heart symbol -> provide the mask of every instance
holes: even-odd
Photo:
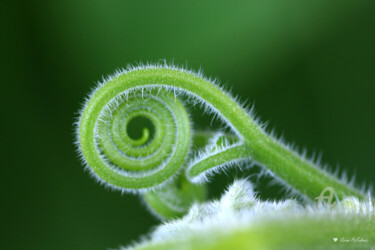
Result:
[[[333,238],[333,239],[335,243],[338,239],[339,238]]]

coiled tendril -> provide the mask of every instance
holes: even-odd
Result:
[[[87,131],[87,139],[91,140],[94,139],[87,150],[96,150],[97,154],[86,160],[96,162],[92,167],[93,171],[103,180],[117,187],[128,189],[144,189],[151,188],[163,183],[172,177],[180,167],[184,161],[188,152],[190,140],[190,123],[186,111],[181,102],[170,93],[164,93],[157,96],[155,91],[140,93],[136,90],[130,90],[132,93],[121,94],[104,106],[104,110],[103,114],[92,114],[92,119],[99,118],[96,127],[96,131]],[[144,128],[142,137],[137,140],[132,139],[127,132],[128,124],[135,118],[140,116],[147,118],[152,122],[155,127],[155,134],[151,140],[148,128]],[[97,144],[94,140],[98,140]],[[99,89],[98,94],[101,94]]]
[[[206,176],[216,170],[242,160],[252,160],[274,173],[279,180],[299,193],[306,198],[315,199],[325,187],[333,187],[339,198],[350,195],[363,198],[363,194],[354,188],[321,169],[266,133],[260,125],[253,119],[249,113],[222,89],[200,75],[184,70],[166,66],[145,66],[118,73],[96,89],[86,103],[80,117],[78,128],[78,144],[83,157],[92,173],[102,182],[112,187],[128,191],[150,191],[145,197],[153,209],[167,218],[182,213],[191,202],[204,199],[202,188],[196,188],[191,182],[203,182]],[[182,93],[199,102],[216,115],[235,133],[235,139],[220,135],[213,138],[207,147],[194,158],[189,160],[189,150],[193,142],[188,113],[177,96]],[[156,130],[152,136],[148,129],[144,127],[142,138],[132,139],[127,132],[128,124],[137,117],[143,117],[150,120]],[[178,181],[184,183],[185,192],[180,192],[181,185],[171,182],[181,168],[186,170],[179,175]],[[197,195],[187,195],[187,190]],[[171,199],[166,196],[177,196]]]

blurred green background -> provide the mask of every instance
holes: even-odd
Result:
[[[374,182],[375,172],[374,147],[375,137],[375,1],[130,1],[69,0],[63,1],[3,1],[1,9],[2,51],[1,68],[3,72],[1,88],[2,98],[2,204],[2,249],[102,249],[128,244],[160,223],[148,213],[136,196],[109,191],[98,184],[84,172],[73,145],[73,123],[84,97],[99,79],[119,68],[142,61],[158,62],[164,59],[196,69],[203,68],[206,75],[217,77],[243,99],[255,104],[257,114],[279,133],[283,133],[286,139],[312,151],[323,151],[323,161],[336,168],[337,163],[351,174],[355,172],[359,182]],[[233,177],[216,177],[210,188],[212,193],[221,193],[220,183],[229,183]],[[196,128],[208,128],[210,119],[196,115]],[[273,195],[274,190],[264,190],[264,197]]]

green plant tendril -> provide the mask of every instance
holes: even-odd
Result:
[[[305,159],[276,139],[266,133],[247,111],[222,89],[199,74],[167,66],[145,66],[118,73],[96,89],[86,103],[80,117],[78,128],[78,142],[81,153],[90,170],[98,180],[112,187],[128,191],[155,191],[145,198],[153,204],[155,211],[162,210],[156,204],[158,192],[164,193],[166,187],[176,185],[171,179],[183,168],[188,181],[196,183],[203,182],[208,174],[242,160],[250,160],[263,166],[270,171],[282,182],[305,197],[314,200],[327,187],[332,187],[339,199],[348,196],[355,196],[362,199],[364,194],[342,180],[322,170],[312,162]],[[192,160],[189,154],[193,139],[189,117],[178,96],[182,94],[202,103],[206,109],[218,116],[234,133],[236,138],[222,136],[215,139],[207,148]],[[126,128],[130,121],[137,117],[145,117],[151,121],[156,131],[151,139],[149,129],[144,128],[142,137],[135,140],[128,136]],[[198,134],[195,139],[197,144],[205,143],[212,133]],[[201,192],[189,201],[201,200]],[[165,213],[166,217],[172,216],[170,211]],[[176,195],[184,193],[175,191]],[[164,184],[164,190],[160,189]],[[195,188],[187,188],[194,191]]]
[[[157,190],[148,192],[143,195],[146,204],[154,214],[158,217],[162,219],[177,218],[181,217],[186,214],[189,210],[190,206],[195,202],[203,202],[206,196],[205,186],[201,185],[195,185],[187,180],[184,175],[180,175],[176,181],[161,188]]]

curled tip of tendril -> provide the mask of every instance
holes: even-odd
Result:
[[[203,104],[207,109],[216,113],[236,132],[237,119],[230,115],[234,110],[238,112],[241,108],[237,105],[232,105],[232,111],[227,109],[228,102],[236,103],[213,83],[203,77],[200,73],[196,74],[192,72],[167,66],[150,66],[133,68],[127,71],[118,72],[95,90],[85,104],[78,123],[78,144],[82,157],[93,175],[101,182],[112,187],[127,191],[136,191],[149,190],[167,183],[183,166],[192,143],[189,117],[178,96],[182,93]],[[142,137],[135,139],[129,136],[127,132],[127,126],[139,116],[148,119],[153,126],[155,132],[151,135],[149,128],[143,128]]]
[[[183,104],[170,93],[164,91],[158,94],[157,90],[148,91],[133,89],[122,91],[115,95],[104,86],[96,91],[86,106],[81,118],[80,127],[80,145],[85,159],[96,176],[105,182],[115,187],[131,190],[141,190],[155,187],[170,179],[179,169],[188,153],[190,141],[190,124],[188,116]],[[155,131],[151,138],[150,128],[144,127],[141,138],[135,139],[129,136],[128,129],[130,123],[139,116],[151,121]],[[113,97],[110,100],[107,96]]]
[[[179,172],[186,175],[186,179],[191,182],[200,182],[207,179],[207,175],[243,160],[250,160],[262,166],[274,174],[282,182],[312,200],[319,196],[324,187],[332,187],[339,198],[350,195],[363,198],[362,192],[322,170],[316,165],[265,132],[262,126],[233,98],[215,83],[196,73],[166,65],[149,65],[122,71],[109,78],[94,91],[84,106],[77,126],[78,144],[82,157],[93,175],[102,183],[126,191],[135,191],[154,190],[170,183]],[[189,160],[190,149],[194,143],[190,120],[187,112],[179,97],[186,97],[189,102],[198,103],[221,120],[231,131],[235,139],[223,136],[214,137],[214,146],[210,145],[197,157]],[[138,138],[131,137],[128,133],[128,128],[133,121],[139,117],[148,120],[153,128],[141,127],[142,135]]]

